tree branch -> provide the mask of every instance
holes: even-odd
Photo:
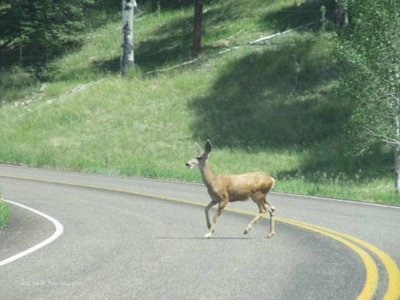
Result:
[[[144,74],[149,75],[155,73],[164,72],[181,67],[186,65],[191,64],[197,61],[197,59],[194,59],[190,61],[187,61],[181,64],[175,65],[174,66],[163,69],[155,70],[147,72]]]
[[[253,41],[249,42],[250,45],[254,45],[261,44],[268,40],[281,35],[291,32],[298,29],[312,25],[315,22],[311,22],[306,24],[281,32],[278,32],[278,33],[263,37]]]
[[[400,141],[396,139],[382,134],[378,134],[374,132],[370,129],[368,128],[364,128],[367,134],[368,135],[385,143],[386,144],[397,146],[400,146]]]

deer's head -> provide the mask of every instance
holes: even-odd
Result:
[[[212,148],[212,146],[210,140],[207,140],[206,144],[205,145],[204,150],[196,143],[195,142],[195,147],[198,153],[198,155],[187,162],[186,161],[186,166],[188,169],[192,169],[194,167],[198,166],[202,167],[206,161],[210,152],[211,152]]]

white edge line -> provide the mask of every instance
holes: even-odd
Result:
[[[17,203],[13,201],[2,199],[5,202],[7,202],[13,205],[21,207],[41,216],[41,217],[45,218],[51,222],[52,222],[56,229],[54,233],[48,238],[39,243],[32,247],[19,253],[1,261],[0,262],[0,267],[15,261],[36,251],[50,244],[63,234],[64,228],[62,224],[54,218],[50,216],[39,211],[22,204]]]

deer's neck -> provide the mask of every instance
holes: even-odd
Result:
[[[202,177],[204,183],[208,188],[212,188],[213,187],[215,183],[216,175],[212,170],[208,163],[206,162],[205,162],[203,167],[201,168],[200,169]]]

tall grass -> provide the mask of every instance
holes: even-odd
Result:
[[[47,77],[52,79],[42,86],[42,91],[31,96],[32,101],[3,104],[0,109],[0,161],[112,174],[134,175],[200,181],[199,172],[187,171],[183,164],[194,155],[193,143],[211,138],[214,148],[210,161],[216,172],[242,172],[261,169],[269,172],[277,178],[276,190],[281,191],[400,204],[400,200],[391,187],[391,170],[386,158],[387,153],[361,160],[346,155],[340,135],[341,125],[346,117],[341,103],[335,101],[332,92],[336,79],[335,63],[329,55],[332,44],[332,34],[319,32],[316,27],[309,27],[272,40],[264,46],[248,46],[247,42],[269,33],[319,20],[319,5],[304,4],[298,8],[293,1],[230,0],[217,2],[207,7],[204,17],[204,51],[194,63],[174,68],[179,64],[192,59],[190,52],[191,9],[171,10],[142,15],[135,23],[136,65],[124,79],[118,73],[120,42],[119,23],[111,22],[86,36],[87,43],[77,52],[61,57],[46,67]]]
[[[8,204],[7,204],[0,199],[0,229],[4,226],[7,220],[9,213],[9,208]]]

